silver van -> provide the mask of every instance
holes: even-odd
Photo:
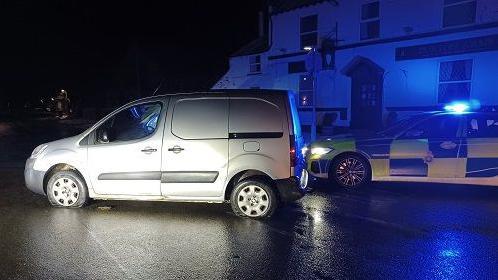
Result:
[[[279,204],[302,198],[308,178],[300,151],[303,141],[300,130],[300,125],[292,94],[286,91],[250,90],[230,90],[213,92],[156,96],[135,101],[116,110],[80,135],[40,145],[34,150],[25,167],[26,186],[33,192],[45,195],[53,206],[75,208],[84,206],[89,199],[209,202],[219,203],[230,202],[233,210],[237,215],[257,218],[270,216]]]

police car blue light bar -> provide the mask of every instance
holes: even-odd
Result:
[[[446,105],[444,108],[445,111],[457,113],[462,113],[468,111],[470,107],[468,104],[464,103],[452,103],[454,104]]]

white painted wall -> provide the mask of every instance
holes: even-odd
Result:
[[[428,106],[437,104],[439,72],[439,62],[469,58],[474,59],[471,98],[477,99],[484,105],[498,105],[498,93],[496,89],[496,82],[498,70],[498,52],[484,52],[461,55],[403,61],[395,61],[395,48],[447,41],[494,34],[498,34],[498,28],[489,28],[412,40],[370,45],[336,51],[336,69],[320,72],[318,80],[317,107],[350,107],[351,79],[340,72],[355,56],[362,56],[370,59],[385,69],[384,86],[384,107],[413,106]],[[249,75],[249,56],[231,57],[230,69],[213,88],[248,88],[255,87],[275,89],[286,89],[298,91],[299,74],[288,74],[288,62],[305,60],[307,55],[302,55],[268,61],[269,56],[292,54],[300,51],[299,27],[300,17],[318,14],[318,30],[321,37],[331,33],[338,22],[339,47],[361,42],[359,38],[361,4],[368,2],[361,0],[342,0],[337,7],[329,3],[324,3],[272,16],[272,44],[269,50],[262,54],[262,73],[258,75]],[[415,34],[442,30],[443,0],[380,0],[381,39],[392,38]],[[498,0],[477,0],[476,24],[498,21]],[[304,111],[301,116],[303,123],[310,123],[310,114]],[[347,121],[338,122],[338,125],[349,125],[349,116]],[[413,31],[408,35],[405,28],[410,26]]]

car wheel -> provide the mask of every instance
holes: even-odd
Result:
[[[371,181],[371,170],[369,165],[367,161],[362,157],[357,155],[351,154],[346,154],[348,155],[341,156],[335,160],[333,162],[329,171],[329,180],[331,179],[341,187],[351,188],[363,186]]]
[[[73,171],[59,171],[52,175],[47,184],[47,195],[49,202],[55,207],[78,208],[84,206],[88,200],[88,189],[82,177],[77,173]]]
[[[250,179],[239,182],[235,187],[232,192],[230,201],[233,212],[238,216],[254,218],[263,218],[271,216],[275,210],[278,204],[276,196],[273,190],[268,183],[258,180],[252,180]]]

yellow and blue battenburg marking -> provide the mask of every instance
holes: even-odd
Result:
[[[374,177],[399,176],[441,178],[491,177],[498,176],[498,138],[472,139],[458,139],[417,139],[395,140],[384,139],[367,141],[363,144],[357,144],[357,149],[369,155]]]
[[[462,149],[466,150],[466,172],[465,177],[471,178],[482,177],[493,177],[498,176],[498,137],[496,138],[469,138],[465,140],[462,146]]]
[[[379,139],[373,139],[365,141],[361,141],[357,149],[369,156],[370,166],[371,164],[373,174],[371,174],[375,177],[383,177],[389,175],[389,163],[390,145],[392,140],[388,139]]]
[[[442,178],[449,178],[460,177],[466,169],[463,168],[465,160],[461,158],[460,139],[441,140],[437,139],[411,139],[409,140],[395,140],[391,145],[389,168],[390,170],[390,176],[404,176],[419,177]]]
[[[374,177],[395,177],[399,176],[412,177],[445,178],[467,178],[490,177],[498,176],[498,138],[463,139],[459,138],[441,139],[404,139],[400,140],[382,139],[355,140],[350,139],[332,144],[336,152],[324,157],[310,158],[308,167],[313,173],[323,174],[328,172],[331,160],[338,154],[345,151],[354,151],[359,152],[367,156],[371,165]]]

